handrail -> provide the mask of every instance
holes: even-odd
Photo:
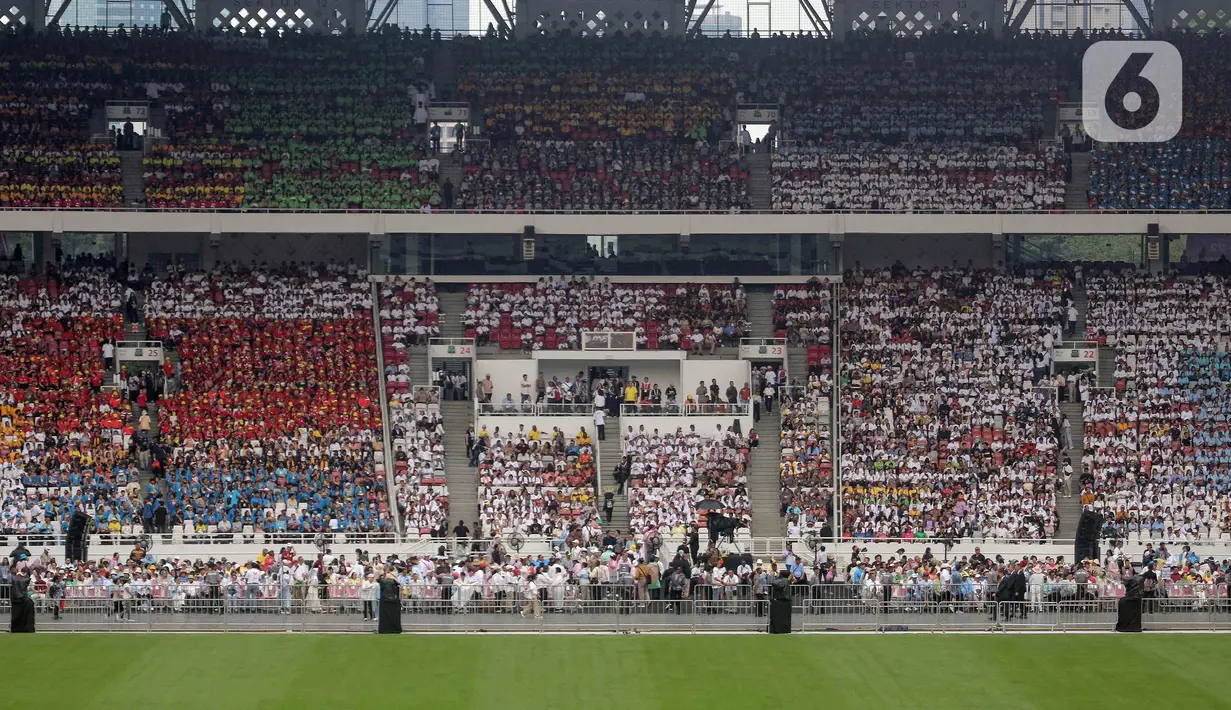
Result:
[[[513,404],[511,409],[502,403],[494,402],[484,403],[475,401],[475,416],[587,416],[592,414],[595,409],[593,403],[555,403],[541,402],[524,404],[520,403]]]
[[[750,346],[769,345],[778,345],[783,346],[787,345],[787,338],[769,337],[765,337],[763,338],[740,338],[740,346],[748,345]]]
[[[749,416],[751,411],[749,403],[739,403],[735,404],[723,403],[714,404],[710,403],[700,404],[685,402],[674,406],[665,405],[659,406],[635,404],[621,404],[621,416],[641,417],[664,416]]]

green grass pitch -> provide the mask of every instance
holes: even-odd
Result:
[[[759,708],[979,708],[1074,708],[1197,707],[1203,710],[1231,707],[1225,679],[1231,666],[1231,635],[951,635],[639,636],[519,636],[181,635],[49,634],[0,638],[0,667],[6,680],[0,706],[10,708],[205,708],[210,710],[338,708],[609,708],[615,709]]]

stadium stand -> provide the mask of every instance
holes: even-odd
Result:
[[[1228,173],[1228,100],[1225,85],[1216,69],[1231,59],[1231,48],[1222,38],[1212,35],[1176,32],[1165,37],[1180,51],[1183,61],[1184,122],[1178,137],[1161,143],[1129,143],[1101,144],[1092,154],[1088,192],[1090,207],[1109,210],[1157,209],[1162,210],[1210,210],[1231,208],[1231,177]]]
[[[1212,274],[1196,278],[1157,277],[1138,273],[1109,271],[1092,275],[1085,286],[1089,295],[1088,336],[1115,349],[1114,388],[1101,391],[1086,404],[1087,447],[1094,461],[1082,483],[1082,505],[1103,515],[1109,528],[1122,536],[1158,540],[1218,539],[1231,531],[1231,486],[1227,481],[1226,384],[1228,368],[1224,339],[1227,327],[1228,280]]]
[[[612,284],[609,279],[552,277],[532,283],[475,284],[469,288],[465,310],[460,317],[467,337],[481,344],[495,344],[504,349],[579,349],[581,330],[635,331],[638,348],[681,349],[711,353],[721,346],[737,345],[748,329],[745,292],[738,282],[730,285],[708,284]]]
[[[493,534],[520,533],[560,538],[576,529],[584,529],[594,536],[599,533],[594,492],[596,463],[593,438],[584,428],[572,436],[553,426],[549,430],[546,421],[544,427],[519,425],[518,431],[502,432],[496,426],[491,432],[482,427],[477,434],[481,444],[477,459],[479,482],[479,512],[481,528]]]
[[[389,404],[390,431],[393,450],[394,496],[407,533],[430,534],[447,521],[449,509],[445,466],[444,425],[439,405],[440,394],[426,382],[412,382],[408,349],[427,345],[428,339],[439,335],[439,301],[434,284],[429,280],[422,282],[412,279],[401,283],[382,283],[380,287],[380,316],[386,393]]]
[[[460,204],[465,209],[512,211],[555,209],[578,210],[681,210],[724,211],[750,208],[747,165],[737,153],[719,145],[730,124],[731,76],[723,67],[724,52],[717,47],[666,40],[591,43],[555,37],[551,42],[481,42],[464,71],[458,91],[482,105],[483,121],[490,144],[471,146],[467,154]]]
[[[834,295],[832,287],[814,280],[804,284],[781,285],[774,290],[773,310],[775,333],[793,346],[806,348],[806,379],[798,372],[790,386],[785,388],[779,404],[781,417],[780,514],[787,519],[788,537],[799,537],[806,532],[819,532],[827,527],[832,535],[834,489],[829,410],[833,387],[832,322]]]
[[[1063,41],[1014,39],[1000,42],[987,35],[937,33],[903,40],[885,33],[850,36],[843,43],[779,42],[778,61],[766,62],[756,80],[756,95],[784,106],[781,136],[784,140],[773,161],[773,207],[781,210],[878,209],[895,211],[960,210],[1050,210],[1063,205],[1065,168],[1061,150],[1042,144],[1045,104],[1056,100],[1060,67],[1071,44]]]
[[[853,273],[842,287],[842,347],[839,376],[848,384],[842,393],[844,535],[901,538],[970,535],[977,531],[989,537],[1044,538],[1054,534],[1058,410],[1053,393],[1035,388],[1049,369],[1052,344],[1059,340],[1061,296],[1065,283],[1062,273],[1018,277],[956,269]]]
[[[155,88],[166,112],[169,143],[158,147],[145,159],[146,201],[154,207],[266,207],[312,209],[379,209],[428,210],[440,206],[442,199],[437,181],[440,166],[426,133],[426,106],[436,88],[427,75],[428,41],[415,34],[379,33],[364,37],[295,36],[266,38],[264,42],[216,45],[204,38],[184,42],[203,56],[176,81],[157,84]],[[286,69],[310,61],[330,68],[326,71],[288,73]]]
[[[120,393],[101,391],[108,375],[101,346],[119,339],[124,331],[119,313],[124,288],[104,269],[71,267],[30,277],[0,274],[0,329],[5,333],[0,349],[0,464],[3,470],[3,504],[0,508],[0,528],[7,532],[63,533],[74,508],[91,510],[99,532],[116,531],[139,520],[129,484],[137,484],[137,469],[132,447],[134,418]]]
[[[6,69],[0,90],[0,207],[102,208],[121,205],[123,196],[120,179],[120,160],[114,145],[92,143],[88,122],[95,104],[114,96],[118,88],[111,63],[126,52],[124,43],[112,40],[104,33],[78,36],[70,40],[52,33],[7,35],[0,59]]]
[[[697,432],[695,425],[661,435],[657,430],[646,431],[643,425],[634,430],[631,424],[624,435],[626,452],[631,458],[629,486],[630,522],[632,529],[640,533],[682,535],[690,524],[705,524],[697,510],[697,504],[705,500],[717,501],[721,506],[713,509],[726,516],[747,520],[752,512],[746,489],[747,479],[745,472],[751,451],[747,438],[719,424],[713,432]]]
[[[346,530],[377,532],[392,530],[386,482],[374,467],[374,453],[381,443],[371,295],[365,272],[354,265],[329,264],[323,267],[242,268],[235,265],[153,281],[146,290],[145,311],[149,335],[173,343],[182,361],[183,390],[165,399],[159,424],[161,441],[173,450],[159,494],[166,497],[173,525],[182,525],[184,533],[225,531],[312,532]]]

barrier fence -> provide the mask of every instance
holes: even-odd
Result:
[[[402,586],[402,624],[406,631],[589,631],[766,632],[770,599],[746,585],[727,587],[701,586],[681,591],[616,584],[552,584],[529,592],[522,583],[498,585],[424,584]],[[116,594],[101,585],[68,588],[61,599],[35,593],[37,623],[41,631],[215,631],[375,632],[379,608],[375,587],[355,584],[254,585],[240,584],[212,587],[194,583],[131,586]],[[940,594],[917,597],[861,593],[861,588],[833,585],[791,586],[793,632],[859,631],[890,632],[1110,630],[1116,622],[1118,599],[1094,597],[996,603],[989,595]],[[1200,599],[1158,598],[1143,600],[1143,625],[1146,630],[1231,631],[1231,602],[1225,595]],[[0,588],[0,613],[8,615],[9,588]]]

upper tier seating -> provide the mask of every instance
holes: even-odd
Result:
[[[0,50],[0,64],[5,70],[0,81],[0,207],[106,208],[123,204],[119,157],[113,145],[92,143],[89,122],[92,111],[105,99],[117,97],[119,83],[113,64],[127,56],[131,62],[155,74],[158,70],[143,63],[148,51],[159,52],[162,46],[155,42],[130,54],[127,42],[101,33],[63,37],[54,32],[32,33],[7,33]]]
[[[425,74],[429,49],[427,40],[388,31],[361,37],[293,35],[266,38],[262,43],[219,45],[205,60],[183,73],[180,81],[159,84],[155,89],[166,110],[168,145],[158,147],[145,159],[146,198],[154,207],[254,207],[310,209],[429,210],[442,202],[436,179],[440,168],[426,135],[426,105],[435,89]],[[308,63],[328,70],[304,72],[287,70]]]
[[[935,210],[1052,209],[1064,204],[1064,165],[1061,153],[1036,142],[1043,137],[1045,103],[1058,100],[1057,83],[1070,58],[1076,55],[1078,42],[996,38],[986,35],[938,33],[917,38],[897,38],[883,32],[849,37],[841,43],[783,40],[773,44],[774,59],[763,63],[749,89],[750,98],[779,103],[784,109],[779,135],[788,140],[773,161],[773,208],[806,212],[829,209]]]

